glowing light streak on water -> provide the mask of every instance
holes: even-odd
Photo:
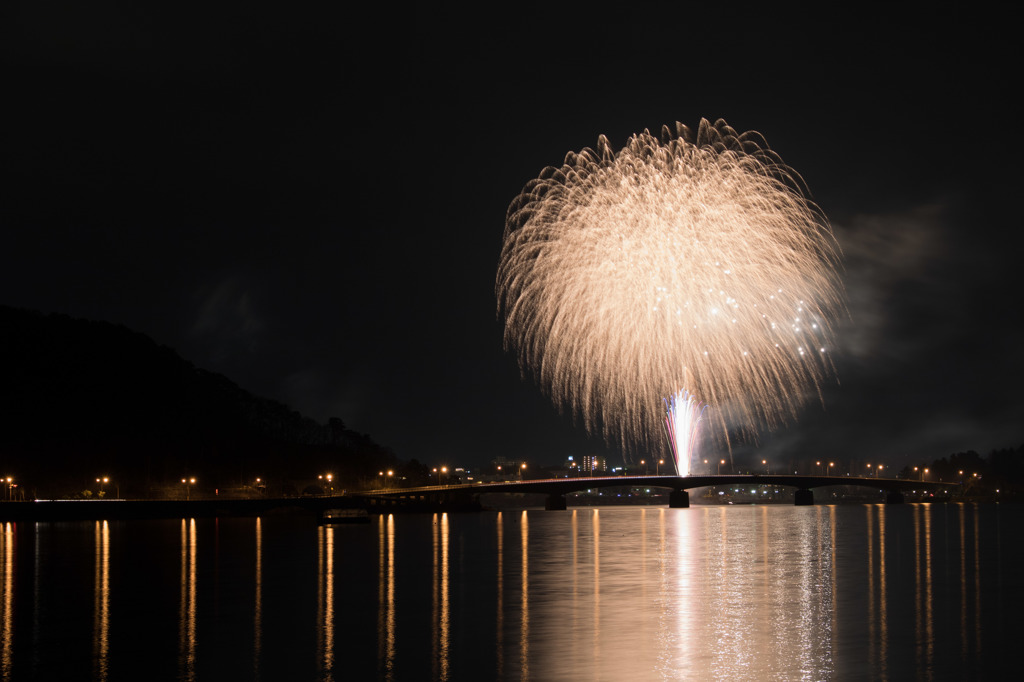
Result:
[[[433,602],[432,655],[435,665],[433,673],[434,679],[447,680],[450,674],[451,637],[450,628],[449,543],[449,521],[447,513],[434,514],[433,521],[433,587],[432,596]]]
[[[882,662],[881,671],[883,677],[889,678],[889,672],[886,667],[885,662],[889,660],[888,651],[889,634],[887,625],[889,620],[887,611],[888,605],[885,552],[886,544],[886,505],[877,505],[879,531],[878,535],[879,543],[879,588],[880,592],[879,603],[879,614],[880,648],[879,657]]]
[[[96,521],[94,530],[96,546],[95,554],[94,590],[93,653],[94,657],[93,680],[107,680],[109,673],[109,638],[110,616],[110,529],[107,521]]]
[[[395,548],[395,521],[393,513],[386,516],[381,515],[378,520],[379,537],[378,542],[379,551],[378,624],[378,678],[384,680],[395,680],[396,664],[396,641]]]
[[[600,647],[601,639],[601,631],[600,556],[600,510],[593,509],[591,515],[592,519],[593,567],[592,587],[593,591],[592,601],[593,605],[592,628],[593,635],[592,646],[595,650]]]
[[[520,521],[521,543],[521,612],[520,635],[520,669],[521,679],[526,680],[531,679],[530,670],[530,615],[529,590],[529,527],[527,513],[524,509],[521,513]]]
[[[503,514],[499,510],[496,514],[496,592],[497,596],[496,611],[496,639],[495,643],[496,663],[495,667],[496,675],[500,675],[504,668],[504,657],[503,653],[504,639],[504,564],[503,551],[504,547],[503,528]]]
[[[749,432],[793,420],[807,396],[833,370],[828,354],[831,316],[843,307],[837,272],[838,250],[824,215],[807,197],[802,179],[755,132],[738,133],[724,122],[702,120],[696,133],[681,124],[662,128],[660,140],[648,131],[632,136],[618,153],[602,135],[596,148],[568,153],[562,166],[545,168],[510,204],[496,282],[499,315],[505,320],[505,348],[516,351],[523,374],[534,378],[559,409],[580,418],[587,430],[620,444],[626,453],[664,451],[664,440],[657,437],[661,398],[685,385],[713,406],[714,436],[727,444],[730,427]]]
[[[15,526],[8,522],[3,524],[0,534],[0,548],[3,564],[2,570],[3,584],[2,602],[3,606],[2,625],[3,625],[2,640],[0,647],[0,673],[3,679],[12,679],[13,660],[12,662],[13,646],[14,571],[15,566],[14,557]]]
[[[179,678],[192,681],[196,678],[197,614],[197,530],[195,518],[183,519],[181,523],[181,586],[179,616]]]
[[[334,569],[335,547],[334,528],[329,525],[320,525],[318,529],[318,629],[321,634],[320,643],[322,647],[321,656],[320,672],[324,680],[334,680],[335,656],[335,575]]]
[[[255,588],[254,596],[253,661],[253,668],[254,678],[258,679],[262,649],[262,565],[263,561],[262,542],[262,528],[261,517],[256,517],[255,522],[255,574],[254,578]]]
[[[698,430],[707,406],[702,403],[692,394],[683,389],[673,394],[670,398],[664,399],[667,414],[665,422],[676,472],[680,476],[689,476],[698,440]]]

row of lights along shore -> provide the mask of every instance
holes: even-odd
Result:
[[[0,499],[10,501],[16,499],[15,490],[18,486],[13,477],[0,477],[0,485],[6,485],[6,490]],[[828,476],[836,475],[833,471],[837,466],[835,461],[815,460],[816,474]],[[108,476],[102,476],[95,479],[100,489],[100,496],[104,497],[108,485],[114,485],[116,497],[120,499],[119,485]],[[378,471],[382,487],[391,487],[395,476],[394,469]],[[325,488],[327,492],[333,494],[334,475],[329,473],[318,475],[318,479]],[[921,481],[926,481],[931,471],[928,467],[911,466],[912,474]],[[181,478],[187,500],[191,500],[191,492],[198,479],[194,477]],[[437,485],[443,485],[443,478],[449,473],[449,466],[432,467],[431,473],[437,477]],[[886,465],[866,463],[867,475],[879,478]],[[521,481],[527,467],[526,463],[521,463],[515,469]],[[660,475],[661,468],[665,465],[665,459],[654,460],[656,474]],[[723,458],[717,461],[717,474],[721,474],[727,460]],[[771,466],[766,458],[760,461],[765,468],[765,474],[771,475]],[[647,460],[641,459],[639,463],[645,473],[649,472]],[[255,478],[256,488],[266,487],[261,478]],[[979,473],[969,474],[969,480],[980,479]],[[503,467],[499,463],[496,467],[499,477],[503,472]],[[965,471],[959,470],[960,481],[964,482]],[[702,459],[706,467],[710,464],[710,459]],[[569,467],[577,466],[574,461]]]

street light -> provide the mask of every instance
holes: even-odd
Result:
[[[770,474],[770,469],[769,469],[767,461],[764,459],[763,458],[762,463],[766,469],[766,474]]]
[[[100,483],[100,496],[103,497],[105,493],[105,485],[110,482],[109,477],[102,477],[96,479],[96,483]],[[115,483],[116,494],[116,498],[119,498],[119,486]]]
[[[656,470],[656,475],[660,475],[660,466],[664,463],[664,459],[659,459],[657,463]]]
[[[830,469],[835,466],[833,462],[829,462],[828,465],[827,471],[827,475],[830,475]]]
[[[724,459],[721,459],[718,466],[718,475],[722,474],[721,473],[721,466],[726,463]]]
[[[882,464],[879,464],[875,473],[876,477],[877,478],[878,478],[881,470],[882,470],[883,466]]]
[[[822,462],[820,461],[816,461],[817,472],[816,473],[820,474],[820,469],[822,465]]]
[[[327,488],[329,493],[333,493],[333,489],[332,485],[333,475],[331,474],[327,474],[325,475],[318,475],[318,479],[326,482]]]
[[[188,479],[184,478],[180,481],[186,486],[186,490],[187,500],[190,500],[190,492],[191,486],[196,483],[196,479],[193,477]]]
[[[929,469],[927,467],[922,470],[921,479],[922,483],[924,479],[929,472]]]
[[[527,466],[526,463],[522,463],[520,467],[520,473],[519,471],[520,476],[520,480],[523,480],[523,475]]]
[[[647,474],[646,463],[644,459],[643,458],[640,462],[641,466],[644,468],[644,472],[645,476]]]
[[[12,494],[11,490],[12,488],[13,478],[8,476],[5,480],[4,478],[2,482],[6,482],[8,490],[8,500],[12,500]]]

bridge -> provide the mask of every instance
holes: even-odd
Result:
[[[784,474],[727,475],[677,476],[673,475],[560,478],[490,483],[474,483],[413,488],[392,488],[366,491],[355,494],[365,498],[371,506],[406,506],[435,505],[467,500],[485,493],[526,493],[547,495],[545,508],[549,510],[564,510],[567,506],[565,496],[579,491],[610,487],[633,488],[659,488],[669,490],[669,508],[689,508],[689,490],[696,488],[735,485],[761,485],[795,487],[795,505],[814,505],[813,489],[832,486],[854,486],[870,488],[884,492],[886,503],[896,504],[905,502],[904,493],[910,491],[947,492],[959,488],[959,484],[873,477],[788,475]]]
[[[814,505],[813,489],[832,486],[861,486],[884,492],[886,503],[903,503],[906,491],[950,492],[959,488],[960,484],[883,478],[839,476],[763,475],[740,475],[676,476],[672,475],[560,478],[490,483],[476,483],[368,490],[337,496],[309,496],[285,498],[162,500],[45,500],[0,502],[0,521],[32,520],[36,521],[241,516],[252,516],[291,510],[314,514],[322,522],[337,510],[364,510],[370,512],[399,511],[480,510],[480,495],[487,493],[525,493],[546,495],[545,508],[549,510],[567,509],[566,495],[581,491],[602,488],[656,488],[669,490],[669,508],[689,507],[689,490],[696,488],[735,485],[765,485],[795,487],[795,505]]]

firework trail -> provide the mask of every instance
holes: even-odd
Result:
[[[692,461],[697,445],[698,431],[706,406],[692,394],[683,389],[676,392],[669,398],[663,399],[666,411],[665,423],[676,474],[682,476],[690,475]]]
[[[665,451],[664,439],[655,436],[662,413],[660,400],[684,385],[712,406],[713,435],[728,446],[730,428],[749,433],[792,420],[810,392],[833,370],[827,355],[830,317],[842,309],[842,292],[836,272],[838,249],[824,215],[806,196],[802,179],[774,154],[757,132],[738,133],[723,121],[701,121],[696,134],[682,124],[663,128],[660,140],[647,131],[631,137],[617,154],[602,135],[596,148],[568,153],[562,166],[545,168],[509,206],[496,284],[499,316],[505,319],[505,349],[516,350],[521,370],[536,381],[560,409],[581,419],[588,430],[622,446],[625,455]]]

